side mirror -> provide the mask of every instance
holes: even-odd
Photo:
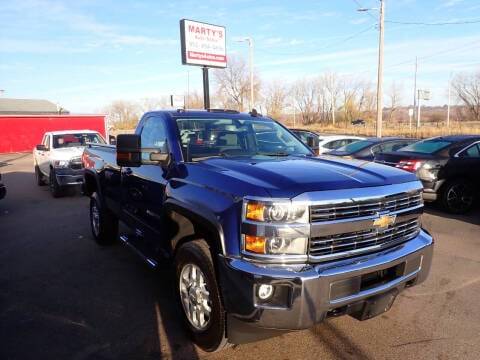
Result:
[[[139,167],[141,164],[141,137],[136,134],[121,134],[117,136],[116,147],[116,157],[118,166],[127,167]]]
[[[40,145],[36,145],[36,150],[41,151],[46,151],[48,150],[46,146],[43,144],[38,144]]]
[[[109,144],[112,145],[116,145],[117,141],[115,136],[113,135],[109,135]]]

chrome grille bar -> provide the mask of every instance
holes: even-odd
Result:
[[[401,223],[398,223],[384,230],[369,229],[351,233],[347,233],[313,238],[310,241],[309,255],[313,260],[322,261],[326,261],[335,258],[346,257],[395,245],[408,240],[417,235],[420,229],[420,224],[419,219],[415,218]]]
[[[414,193],[406,193],[398,194],[379,199],[374,199],[366,201],[334,205],[327,204],[325,205],[312,205],[310,208],[310,214],[311,222],[318,222],[335,220],[367,216],[375,215],[376,213],[386,211],[396,211],[421,205],[423,201],[421,192],[416,192]]]

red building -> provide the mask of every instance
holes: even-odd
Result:
[[[46,100],[28,99],[12,99],[2,98],[0,101],[0,153],[18,152],[31,151],[41,140],[44,133],[48,131],[65,130],[83,130],[85,129],[99,131],[105,138],[105,115],[72,115],[66,110],[51,102]]]
[[[0,153],[18,152],[31,151],[37,144],[41,142],[43,134],[48,131],[67,130],[80,130],[85,129],[99,131],[105,138],[105,115],[73,115],[68,114],[64,115],[0,115]]]

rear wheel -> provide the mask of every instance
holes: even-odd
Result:
[[[208,245],[204,240],[196,240],[185,244],[178,250],[175,261],[176,275],[176,289],[181,307],[183,308],[184,321],[190,332],[195,343],[205,351],[211,352],[221,350],[229,345],[225,333],[225,312],[220,295],[216,278],[212,259]]]
[[[475,199],[475,193],[474,188],[471,183],[461,179],[457,180],[450,181],[443,186],[441,194],[441,203],[445,210],[451,213],[458,214],[462,214],[468,212],[472,207],[474,203]]]
[[[61,186],[58,183],[55,173],[54,169],[50,169],[49,180],[49,185],[50,191],[53,197],[56,198],[57,198],[63,195],[63,190]]]
[[[38,186],[42,186],[46,185],[45,179],[43,174],[41,172],[38,166],[39,165],[35,165],[35,179]]]
[[[102,206],[99,195],[95,192],[91,195],[90,204],[90,221],[92,234],[96,242],[101,245],[109,245],[116,242],[118,235],[118,226],[119,222],[117,217],[107,209]]]

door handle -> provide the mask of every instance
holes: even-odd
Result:
[[[122,174],[126,176],[129,176],[133,174],[133,172],[131,168],[126,168],[122,169]]]

